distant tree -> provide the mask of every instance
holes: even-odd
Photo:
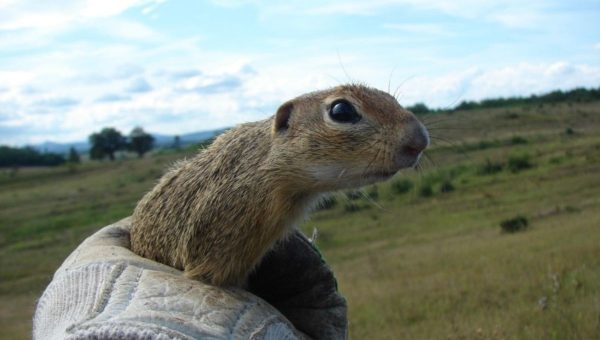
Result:
[[[74,147],[71,147],[69,151],[68,160],[69,163],[74,163],[72,164],[79,163],[80,163],[80,156],[79,154]]]
[[[517,105],[532,104],[543,105],[544,103],[575,102],[588,102],[600,100],[600,88],[591,89],[581,88],[577,88],[567,91],[557,90],[539,95],[532,95],[528,97],[494,98],[486,99],[479,101],[463,101],[452,110],[466,110],[487,108],[508,107]]]
[[[100,160],[104,158],[105,157],[105,153],[104,152],[99,144],[95,145],[93,144],[89,152],[90,158],[96,160]]]
[[[417,115],[426,114],[431,112],[431,110],[423,103],[417,103],[413,105],[406,108],[408,109],[408,110]]]
[[[179,135],[176,135],[174,138],[173,147],[174,149],[179,150],[181,147],[181,140]]]
[[[92,146],[90,150],[90,157],[93,159],[102,159],[107,155],[112,162],[115,158],[114,154],[116,151],[123,150],[127,145],[126,140],[119,131],[111,127],[104,128],[98,133],[93,133],[89,138],[90,143]]]
[[[463,101],[457,105],[454,109],[457,110],[467,110],[474,109],[480,107],[478,103],[473,101]]]
[[[144,154],[152,149],[154,144],[154,137],[146,132],[140,127],[137,127],[132,130],[130,134],[130,138],[129,149],[137,153],[139,158],[143,157]]]

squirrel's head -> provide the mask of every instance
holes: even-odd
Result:
[[[272,156],[277,164],[285,164],[286,169],[294,169],[293,174],[301,177],[308,190],[327,191],[360,186],[388,179],[401,169],[414,166],[429,143],[428,132],[421,122],[410,112],[402,108],[394,97],[385,92],[361,85],[344,85],[326,90],[310,93],[288,101],[279,107],[274,117],[272,131],[273,139]]]

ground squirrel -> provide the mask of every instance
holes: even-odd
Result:
[[[387,179],[403,168],[413,166],[429,143],[428,132],[414,115],[400,106],[394,97],[385,92],[362,85],[351,84],[302,95],[281,105],[275,115],[265,120],[241,125],[222,134],[207,148],[192,158],[177,163],[137,205],[132,217],[131,244],[134,253],[183,270],[187,277],[220,286],[240,286],[270,248],[298,225],[309,211],[325,193],[341,189],[358,187]]]

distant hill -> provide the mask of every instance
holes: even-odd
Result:
[[[90,148],[89,142],[82,142],[82,141],[70,143],[57,143],[48,141],[40,144],[32,145],[33,148],[41,152],[46,153],[55,153],[64,154],[68,153],[71,147],[73,147],[80,153],[84,152],[88,152]]]
[[[181,146],[185,146],[191,144],[200,142],[215,137],[223,132],[228,129],[216,129],[218,130],[213,130],[197,132],[179,135],[180,139]],[[162,148],[167,147],[171,147],[174,142],[175,135],[152,134],[155,139],[155,147]]]
[[[88,141],[80,141],[68,143],[58,143],[49,141],[31,146],[41,152],[45,152],[64,154],[68,153],[71,147],[74,147],[79,153],[87,153],[91,147]],[[220,129],[196,132],[180,135],[180,140],[181,146],[185,146],[207,140],[216,136],[227,130],[225,127],[224,129]],[[167,148],[172,146],[176,135],[154,134],[151,133],[155,139],[155,148]]]

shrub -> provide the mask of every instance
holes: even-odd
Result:
[[[423,183],[420,188],[419,191],[420,196],[425,197],[429,197],[433,196],[433,187],[431,183]]]
[[[559,156],[555,157],[550,158],[549,163],[554,165],[561,164],[564,160],[564,158]]]
[[[518,136],[513,136],[510,142],[511,145],[527,144],[529,142],[524,137]]]
[[[345,194],[348,200],[354,201],[352,200],[357,200],[363,197],[363,196],[360,191],[356,190],[351,190],[353,191],[347,191]]]
[[[447,171],[447,176],[450,176],[450,178],[455,178],[464,173],[468,172],[470,169],[470,167],[465,165],[458,165],[449,169],[449,171]]]
[[[486,159],[485,163],[479,168],[478,173],[483,175],[492,174],[502,171],[502,170],[504,166],[502,163],[497,162],[493,162],[489,159]]]
[[[502,231],[509,233],[512,233],[524,230],[528,227],[528,221],[526,217],[520,215],[513,218],[502,221],[500,224]]]
[[[498,140],[481,140],[481,141],[473,143],[462,144],[459,149],[466,152],[467,151],[483,150],[491,148],[499,147],[504,146],[505,142]]]
[[[408,192],[412,190],[413,186],[414,186],[412,181],[408,179],[400,179],[393,182],[392,181],[391,187],[393,191],[394,192],[398,194],[403,194]]]
[[[533,166],[530,160],[530,156],[527,154],[521,154],[517,155],[513,155],[509,157],[508,164],[508,168],[511,172],[516,173],[522,170],[528,169],[532,167]]]
[[[442,183],[440,190],[443,193],[447,193],[451,192],[455,190],[455,188],[451,181],[447,180]]]
[[[373,200],[377,200],[379,197],[378,187],[375,185],[371,185],[373,186],[370,186],[366,193],[367,197]]]
[[[580,212],[581,210],[580,208],[568,205],[564,207],[564,210],[569,213],[573,213]]]
[[[487,149],[492,147],[497,146],[497,143],[493,141],[483,140],[477,144],[477,148],[481,150]]]
[[[571,136],[575,134],[574,128],[573,130],[571,127],[569,127],[565,129],[565,133],[566,135]]]
[[[337,201],[335,197],[333,196],[327,196],[321,200],[317,206],[317,210],[326,210],[331,209],[337,205]]]
[[[344,210],[347,212],[354,212],[360,210],[360,208],[355,202],[349,201],[344,204]]]

